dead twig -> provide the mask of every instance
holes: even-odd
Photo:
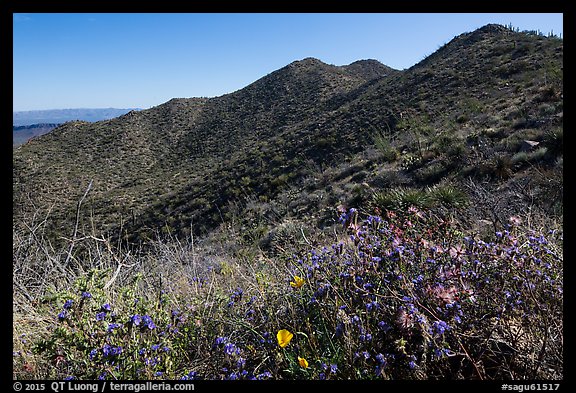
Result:
[[[81,206],[84,200],[88,194],[93,184],[93,180],[90,181],[83,196],[82,196],[77,205],[76,218],[75,225],[72,237],[71,242],[64,265],[68,266],[69,261],[72,257],[72,251],[75,245],[78,228],[79,224],[80,216],[80,212]]]

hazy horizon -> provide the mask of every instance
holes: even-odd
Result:
[[[61,108],[45,109],[29,110],[17,111],[13,111],[13,113],[32,112],[42,112],[57,111],[78,110],[108,110],[112,109],[121,110],[142,110],[143,108],[128,108],[106,107],[90,107],[92,108],[84,107],[79,107],[77,108]]]

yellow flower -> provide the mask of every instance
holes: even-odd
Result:
[[[304,368],[308,368],[308,363],[306,359],[304,358],[298,357],[298,361],[300,366]]]
[[[277,338],[279,346],[283,348],[287,346],[291,340],[294,334],[285,329],[281,329],[283,330],[279,330],[277,334]]]
[[[299,288],[304,284],[305,280],[298,276],[294,276],[294,281],[289,283],[291,284],[290,285],[295,288]]]

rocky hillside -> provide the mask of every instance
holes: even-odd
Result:
[[[80,232],[103,233],[137,242],[155,236],[158,232],[186,235],[192,231],[204,235],[228,220],[245,220],[247,233],[254,229],[262,239],[282,221],[314,210],[319,228],[332,222],[338,205],[361,204],[379,209],[392,208],[413,192],[425,199],[431,189],[442,190],[467,201],[469,219],[488,221],[494,225],[513,214],[524,214],[529,207],[560,218],[562,213],[563,40],[514,31],[491,24],[473,32],[462,34],[405,72],[394,70],[374,60],[362,60],[346,66],[332,66],[310,57],[290,64],[233,93],[210,99],[176,98],[149,110],[133,111],[114,119],[92,123],[69,122],[13,151],[14,227],[48,216],[51,236],[71,236],[78,204],[81,199]],[[81,198],[91,183],[87,198]]]

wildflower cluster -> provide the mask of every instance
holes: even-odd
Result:
[[[310,295],[303,310],[319,330],[331,331],[333,336],[326,337],[326,342],[340,348],[339,371],[351,377],[360,370],[361,375],[388,378],[406,378],[437,377],[455,364],[462,365],[458,372],[475,378],[504,377],[495,371],[480,370],[479,365],[497,360],[503,364],[523,363],[510,372],[520,373],[535,365],[527,353],[520,355],[518,340],[509,330],[512,325],[517,329],[523,329],[527,340],[531,340],[535,350],[541,346],[549,328],[561,331],[562,307],[562,257],[549,247],[546,238],[541,235],[520,233],[514,225],[496,235],[492,243],[465,235],[452,224],[411,207],[405,215],[390,212],[387,217],[369,216],[360,222],[356,209],[343,213],[339,219],[349,234],[342,241],[319,251],[312,251],[296,261],[297,271],[307,271],[305,279],[311,286]],[[493,348],[481,348],[480,337],[487,342],[494,339],[501,342]],[[532,318],[542,321],[550,320],[548,313],[555,315],[554,322],[537,326],[529,322]],[[517,350],[502,351],[505,344]]]
[[[172,366],[171,351],[171,343],[177,335],[178,327],[182,325],[182,320],[176,317],[179,311],[173,310],[171,315],[165,310],[160,309],[153,317],[143,312],[152,306],[149,302],[133,298],[132,307],[122,313],[117,313],[112,302],[99,302],[105,296],[97,285],[92,293],[84,289],[75,297],[66,300],[57,318],[60,324],[50,339],[38,341],[35,350],[41,353],[59,352],[59,361],[55,377],[93,379],[128,379],[133,378],[152,379],[167,376],[175,376]],[[100,272],[92,271],[88,276],[93,278]],[[82,280],[81,286],[87,286],[89,280]],[[75,296],[69,293],[65,296]]]
[[[339,238],[334,244],[310,250],[303,250],[287,261],[288,271],[275,281],[264,271],[258,272],[252,286],[228,285],[227,291],[215,284],[217,272],[197,279],[208,284],[196,286],[196,298],[166,291],[150,300],[134,298],[130,291],[112,299],[104,293],[94,277],[82,281],[75,292],[59,296],[52,336],[36,343],[36,351],[59,360],[53,371],[52,378],[105,379],[348,379],[537,378],[545,375],[547,369],[561,367],[562,348],[550,337],[562,337],[563,287],[562,256],[556,245],[561,241],[554,232],[544,235],[520,229],[516,221],[487,240],[464,233],[450,221],[440,219],[430,213],[411,208],[407,212],[361,218],[359,211],[352,209],[341,214]],[[267,277],[267,286],[262,286],[259,277]],[[538,360],[532,353],[542,354]]]

